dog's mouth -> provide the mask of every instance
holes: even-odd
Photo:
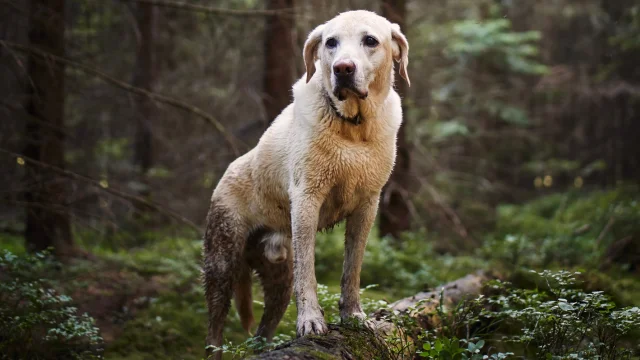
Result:
[[[338,86],[334,87],[333,95],[340,101],[346,100],[349,95],[354,95],[362,100],[366,99],[368,96],[368,91],[359,89],[353,85],[348,85],[344,86]]]

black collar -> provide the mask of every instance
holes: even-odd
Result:
[[[340,113],[332,100],[328,94],[327,93],[326,98],[330,106],[333,111],[335,116],[336,116],[342,120],[350,123],[357,126],[357,125],[361,124],[363,120],[361,115],[359,111],[355,116],[351,117],[347,117]]]

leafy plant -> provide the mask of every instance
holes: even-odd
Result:
[[[632,357],[633,350],[625,346],[632,344],[624,341],[625,337],[640,329],[640,309],[636,307],[619,308],[601,291],[585,292],[576,287],[577,283],[575,277],[578,273],[563,271],[553,272],[546,270],[541,272],[531,271],[542,280],[543,289],[518,289],[499,282],[493,284],[494,289],[499,289],[500,294],[487,299],[488,303],[494,310],[484,312],[482,316],[502,320],[506,329],[520,329],[518,333],[509,334],[504,337],[504,341],[522,345],[525,352],[531,351],[537,359],[623,359]]]
[[[577,273],[566,271],[531,272],[540,282],[539,286],[533,289],[514,288],[511,284],[499,281],[490,282],[486,290],[487,295],[463,302],[448,310],[441,297],[436,307],[425,302],[419,303],[405,314],[391,315],[390,318],[400,331],[395,331],[386,342],[403,351],[396,351],[398,360],[406,358],[407,349],[423,358],[434,359],[503,359],[515,357],[542,359],[630,359],[640,348],[634,350],[640,329],[640,309],[636,307],[619,308],[601,291],[585,292],[578,287]],[[418,331],[416,319],[409,317],[409,313],[430,317],[437,316],[438,327]],[[410,337],[416,339],[415,344],[410,341]],[[424,309],[433,309],[428,313]]]
[[[31,255],[17,256],[6,250],[0,254],[0,359],[101,359],[102,350],[102,340],[92,318],[86,314],[78,314],[77,308],[72,305],[72,299],[66,295],[58,294],[46,278],[58,265],[44,252]]]
[[[478,340],[477,342],[462,340],[455,337],[449,339],[445,338],[436,340],[432,342],[430,341],[423,343],[422,350],[418,354],[421,358],[436,359],[459,360],[481,360],[485,359],[498,360],[506,359],[514,353],[496,353],[489,355],[483,355],[481,351],[485,345],[485,340]]]

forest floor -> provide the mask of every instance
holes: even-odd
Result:
[[[442,254],[433,250],[438,235],[423,232],[409,235],[399,247],[371,233],[362,273],[362,286],[377,284],[363,291],[363,306],[368,313],[391,302],[480,270],[491,270],[501,273],[505,279],[526,288],[536,288],[530,276],[530,269],[562,269],[580,272],[584,291],[604,290],[618,306],[640,306],[640,264],[638,247],[623,241],[630,236],[637,238],[640,234],[640,205],[634,189],[631,196],[627,190],[619,189],[615,191],[593,193],[588,196],[579,194],[557,194],[521,206],[505,206],[500,209],[495,231],[484,235],[482,248],[455,254]],[[105,358],[134,360],[159,359],[202,359],[206,331],[207,313],[200,275],[201,240],[167,231],[145,235],[146,241],[133,246],[113,248],[106,240],[85,234],[79,236],[79,242],[92,256],[87,259],[74,260],[52,276],[59,291],[70,296],[81,313],[85,312],[94,318],[105,343]],[[319,298],[327,320],[334,323],[338,321],[337,305],[343,246],[343,226],[338,226],[331,232],[318,235],[316,255]],[[248,338],[233,307],[225,327],[225,338],[232,344],[239,345]],[[295,307],[292,303],[278,329],[277,342],[293,339],[295,333]],[[262,299],[260,287],[254,284],[254,312],[257,320],[262,315]],[[7,237],[7,248],[17,254],[24,252],[20,238]],[[232,353],[224,355],[226,359],[239,358]]]

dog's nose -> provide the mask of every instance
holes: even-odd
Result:
[[[343,77],[350,76],[355,72],[356,68],[355,64],[352,61],[348,60],[341,60],[334,64],[333,69],[335,75],[339,77]]]

